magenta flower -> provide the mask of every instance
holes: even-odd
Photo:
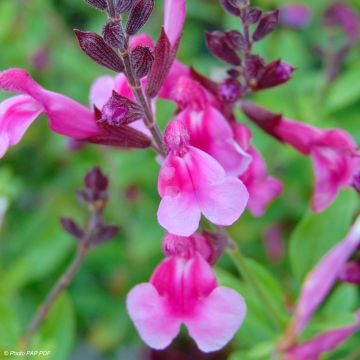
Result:
[[[360,308],[356,313],[356,322],[352,325],[347,326],[340,328],[332,329],[310,339],[301,344],[297,345],[287,352],[283,360],[318,360],[320,355],[325,352],[333,350],[349,337],[355,332],[360,329]]]
[[[240,178],[244,183],[249,192],[249,198],[248,207],[253,215],[258,217],[264,214],[266,206],[277,197],[278,197],[282,189],[282,185],[280,181],[271,176],[267,172],[266,165],[261,155],[254,147],[250,146],[250,142],[251,134],[249,129],[243,124],[238,124],[235,128],[235,134],[236,140],[242,149],[243,149],[251,156],[252,160],[247,170]]]
[[[168,124],[165,134],[165,142],[169,152],[161,168],[158,185],[159,194],[162,198],[158,211],[158,219],[160,224],[171,233],[183,236],[190,236],[197,230],[202,213],[211,222],[218,225],[231,225],[239,218],[246,206],[248,199],[248,193],[244,185],[239,179],[226,175],[225,171],[217,161],[205,152],[190,145],[189,140],[189,134],[184,124],[176,119]]]
[[[33,80],[28,73],[21,69],[10,69],[0,73],[0,89],[10,92],[24,94],[24,95],[13,97],[2,102],[0,106],[0,156],[3,156],[9,147],[18,143],[31,123],[42,113],[48,115],[50,128],[54,131],[60,134],[81,140],[99,134],[100,131],[96,125],[93,114],[89,109],[69,98],[60,94],[46,90]]]
[[[284,118],[280,115],[271,112],[252,103],[246,103],[241,107],[247,116],[265,131],[282,141],[290,145],[305,155],[310,155],[313,159],[313,163],[315,175],[315,187],[311,206],[313,211],[318,212],[325,210],[332,202],[336,196],[338,190],[343,187],[352,186],[354,177],[360,167],[359,155],[356,144],[350,135],[344,131],[339,129],[319,129],[306,124]]]
[[[295,313],[295,329],[298,334],[302,331],[312,316],[315,310],[324,299],[342,272],[346,263],[351,256],[360,244],[360,218],[358,218],[350,230],[347,236],[327,253],[323,257],[318,264],[307,276],[304,282]]]
[[[162,261],[153,274],[149,283],[145,283],[135,286],[128,295],[127,302],[128,312],[144,342],[154,349],[165,349],[178,334],[182,323],[186,326],[190,335],[195,341],[202,352],[209,352],[218,350],[229,342],[243,322],[246,312],[246,306],[242,297],[234,290],[218,286],[216,279],[209,264],[197,253],[192,257],[172,256]]]
[[[280,19],[281,23],[288,27],[293,28],[301,28],[305,27],[309,24],[311,16],[311,9],[307,6],[302,4],[294,3],[295,4],[290,4],[282,6],[280,10]]]
[[[187,76],[181,76],[172,87],[171,97],[178,105],[182,110],[176,118],[184,123],[190,135],[190,145],[200,149],[215,158],[223,167],[228,175],[238,176],[244,173],[248,167],[251,161],[251,156],[244,151],[236,142],[234,137],[234,133],[228,122],[218,109],[214,105],[214,100],[199,83]]]

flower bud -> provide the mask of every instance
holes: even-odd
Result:
[[[180,151],[189,145],[190,138],[189,133],[182,121],[176,120],[172,120],[168,125],[165,131],[164,139],[167,147],[169,151]]]
[[[277,60],[272,62],[266,66],[264,71],[257,83],[257,89],[264,89],[274,87],[284,83],[288,81],[291,77],[294,68],[288,64],[280,60]]]
[[[311,16],[311,11],[309,7],[305,5],[301,4],[289,4],[283,6],[280,10],[280,20],[282,24],[288,27],[293,28],[303,28],[307,26],[310,20]]]
[[[339,280],[349,283],[353,284],[357,284],[360,285],[360,260],[356,260],[358,261],[349,261],[344,267],[342,271],[339,276]]]
[[[222,83],[219,87],[219,96],[222,101],[230,103],[235,101],[239,99],[241,95],[242,90],[241,85],[236,79],[227,79],[226,81]]]
[[[275,10],[264,14],[261,19],[257,27],[254,32],[252,37],[254,41],[260,41],[272,32],[273,32],[278,24],[279,18],[279,10]]]

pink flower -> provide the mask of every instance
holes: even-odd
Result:
[[[85,139],[91,136],[97,135],[100,131],[96,125],[94,117],[92,112],[84,106],[65,96],[44,89],[32,79],[28,73],[21,69],[10,69],[0,73],[0,89],[11,92],[25,94],[20,96],[13,97],[2,102],[0,106],[0,156],[3,156],[9,147],[18,143],[31,123],[43,112],[49,117],[49,124],[52,130],[60,134],[78,139]]]
[[[235,125],[235,137],[237,142],[244,151],[251,156],[252,160],[247,170],[240,178],[244,183],[249,192],[249,198],[248,207],[253,215],[257,217],[261,216],[264,214],[266,206],[277,197],[278,197],[282,189],[282,183],[267,173],[266,165],[260,153],[253,147],[249,144],[251,136],[250,130],[243,124]]]
[[[235,177],[227,176],[224,170],[216,160],[201,150],[189,145],[189,135],[183,123],[177,120],[173,120],[168,125],[165,134],[165,142],[169,152],[161,168],[158,185],[159,194],[162,198],[158,211],[158,219],[160,224],[171,233],[182,236],[190,236],[195,232],[199,224],[201,213],[210,221],[218,225],[231,225],[239,218],[246,206],[248,199],[248,193],[242,182]]]
[[[319,212],[325,210],[332,202],[336,196],[338,189],[344,187],[352,185],[354,177],[360,167],[359,155],[357,151],[357,146],[349,134],[342,130],[338,129],[318,129],[306,124],[284,118],[280,115],[271,112],[252,103],[244,103],[242,108],[247,116],[265,131],[282,141],[287,143],[305,155],[310,155],[313,159],[313,163],[315,175],[315,183],[314,192],[311,205],[314,212]]]
[[[174,46],[181,37],[182,31],[184,25],[186,14],[186,0],[165,0],[164,5],[164,29],[172,46]]]
[[[289,350],[285,355],[284,360],[318,360],[320,355],[325,352],[333,350],[343,342],[355,332],[360,329],[360,308],[356,313],[356,322],[352,325],[347,326],[340,328],[328,330],[323,333],[308,340],[301,344],[297,345]]]
[[[165,349],[178,334],[182,323],[186,326],[190,335],[195,341],[202,352],[209,352],[218,350],[229,342],[243,322],[246,312],[246,306],[242,297],[234,290],[218,286],[216,279],[209,264],[197,252],[193,257],[187,258],[179,256],[173,256],[162,261],[153,274],[149,283],[145,283],[135,286],[127,296],[127,306],[128,312],[144,342],[154,349]]]
[[[307,276],[304,282],[298,303],[296,308],[295,317],[295,328],[298,335],[301,332],[311,318],[313,313],[326,296],[342,272],[345,265],[348,260],[360,244],[360,216],[355,222],[347,236],[327,253],[323,257],[317,265]]]
[[[221,113],[213,104],[213,100],[210,95],[203,89],[199,83],[187,76],[181,76],[172,88],[171,98],[183,109],[177,116],[176,119],[181,121],[185,124],[190,136],[190,145],[200,149],[215,158],[224,168],[228,175],[238,176],[244,173],[248,167],[251,161],[251,156],[244,151],[236,142],[234,136],[234,132],[226,119]]]

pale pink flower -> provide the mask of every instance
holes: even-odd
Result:
[[[247,116],[265,131],[282,141],[292,146],[300,152],[313,158],[313,163],[315,175],[315,183],[314,192],[311,205],[313,211],[318,212],[325,210],[333,201],[336,196],[339,189],[343,187],[351,186],[355,175],[358,171],[360,166],[359,155],[356,144],[350,135],[345,131],[338,129],[319,129],[309,125],[292,120],[287,119],[278,114],[273,113],[252,103],[244,103],[242,108]]]
[[[354,224],[346,237],[325,254],[316,266],[307,276],[304,282],[300,296],[297,304],[294,323],[297,334],[301,332],[311,318],[314,312],[324,299],[341,274],[346,263],[351,256],[360,244],[360,216]]]
[[[89,137],[97,135],[101,132],[96,125],[92,111],[73,100],[63,95],[46,90],[33,80],[28,73],[21,69],[10,69],[0,73],[0,89],[10,92],[24,94],[7,99],[0,104],[0,156],[3,156],[9,147],[18,143],[31,123],[42,113],[47,114],[49,121],[49,125],[52,130],[60,134],[78,139],[85,139]]]
[[[158,219],[160,224],[171,233],[183,236],[190,236],[197,230],[202,213],[211,222],[218,225],[231,225],[239,218],[246,206],[248,199],[248,193],[244,185],[239,179],[226,175],[225,171],[219,163],[209,155],[201,150],[189,145],[189,135],[184,124],[176,119],[168,124],[165,134],[165,142],[169,152],[162,165],[159,177],[158,187],[159,193],[162,198],[158,211]]]
[[[282,185],[280,181],[268,174],[265,162],[261,155],[255,147],[250,146],[251,132],[244,124],[237,124],[234,129],[236,140],[242,149],[250,156],[252,160],[247,170],[240,178],[243,182],[248,190],[249,196],[248,208],[254,216],[258,217],[263,215],[267,206],[276,198],[278,197],[282,189]]]
[[[284,356],[284,360],[318,360],[323,353],[333,350],[353,334],[360,329],[360,308],[356,313],[356,321],[354,324],[350,325],[340,328],[332,329],[324,332],[314,337],[313,338],[291,348]]]
[[[127,296],[127,306],[128,312],[144,342],[154,349],[165,349],[179,333],[181,324],[185,324],[190,335],[195,341],[202,352],[209,352],[218,350],[229,342],[243,322],[246,312],[246,306],[242,297],[234,290],[218,286],[216,279],[209,264],[202,257],[197,253],[192,257],[172,256],[162,261],[153,274],[149,283],[145,283],[135,286]]]
[[[171,45],[173,46],[177,43],[181,36],[186,16],[186,0],[164,0],[164,30],[167,35]]]

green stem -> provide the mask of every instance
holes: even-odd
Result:
[[[266,293],[253,275],[247,264],[246,258],[244,256],[241,252],[237,246],[235,249],[229,249],[228,253],[238,270],[243,277],[246,282],[253,288],[257,295],[259,299],[267,310],[271,317],[271,319],[276,326],[281,329],[283,327],[283,323],[282,316],[273,304],[269,298],[268,294]]]

